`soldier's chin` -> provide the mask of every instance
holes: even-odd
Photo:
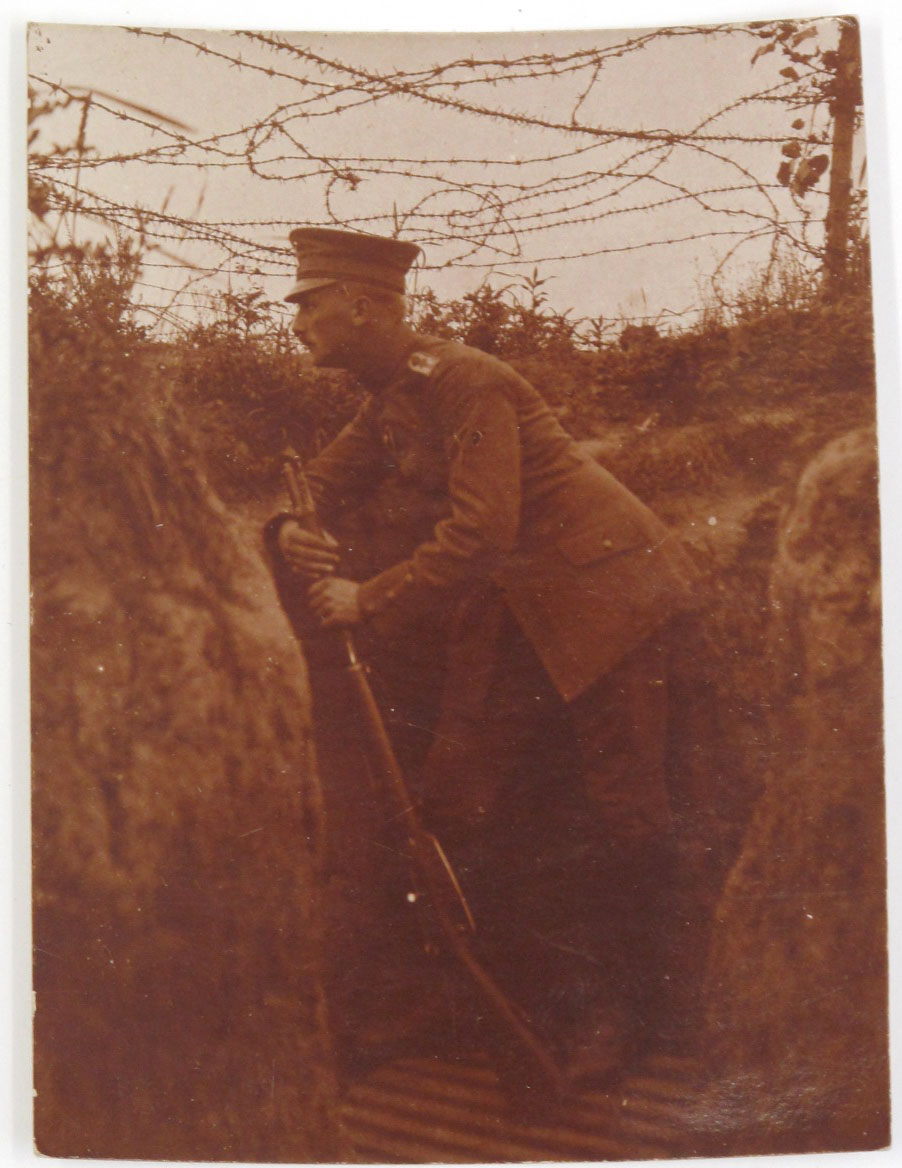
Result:
[[[312,365],[317,368],[322,368],[345,369],[348,367],[343,352],[334,350],[325,352],[312,350],[308,350]]]

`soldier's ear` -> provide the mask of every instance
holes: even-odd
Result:
[[[350,305],[351,321],[356,327],[367,323],[373,319],[374,313],[374,303],[372,299],[364,293],[354,294]]]

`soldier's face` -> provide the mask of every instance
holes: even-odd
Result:
[[[296,313],[292,326],[293,333],[309,351],[313,364],[318,367],[349,368],[353,361],[357,333],[353,303],[342,285],[329,285],[300,295],[296,301]]]

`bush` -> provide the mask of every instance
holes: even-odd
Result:
[[[415,304],[414,323],[419,331],[470,345],[507,360],[535,356],[572,358],[578,350],[577,322],[570,320],[567,312],[555,312],[545,308],[546,298],[540,287],[545,283],[535,272],[520,285],[529,294],[529,302],[524,304],[512,288],[498,289],[485,285],[459,299],[441,303],[430,289],[419,295]]]
[[[204,457],[212,485],[226,501],[239,501],[270,497],[277,490],[282,451],[291,445],[307,460],[352,417],[362,396],[342,373],[315,371],[285,328],[273,327],[274,307],[261,299],[259,291],[243,296],[221,294],[218,313],[211,322],[196,325],[175,349],[175,375],[194,423],[198,446]]]

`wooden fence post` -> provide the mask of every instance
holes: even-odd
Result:
[[[833,143],[829,187],[829,202],[825,227],[826,232],[823,281],[824,292],[828,299],[834,299],[842,290],[846,281],[852,184],[851,175],[855,117],[861,98],[860,52],[857,21],[846,19],[842,21],[831,95],[830,107],[833,118]]]

